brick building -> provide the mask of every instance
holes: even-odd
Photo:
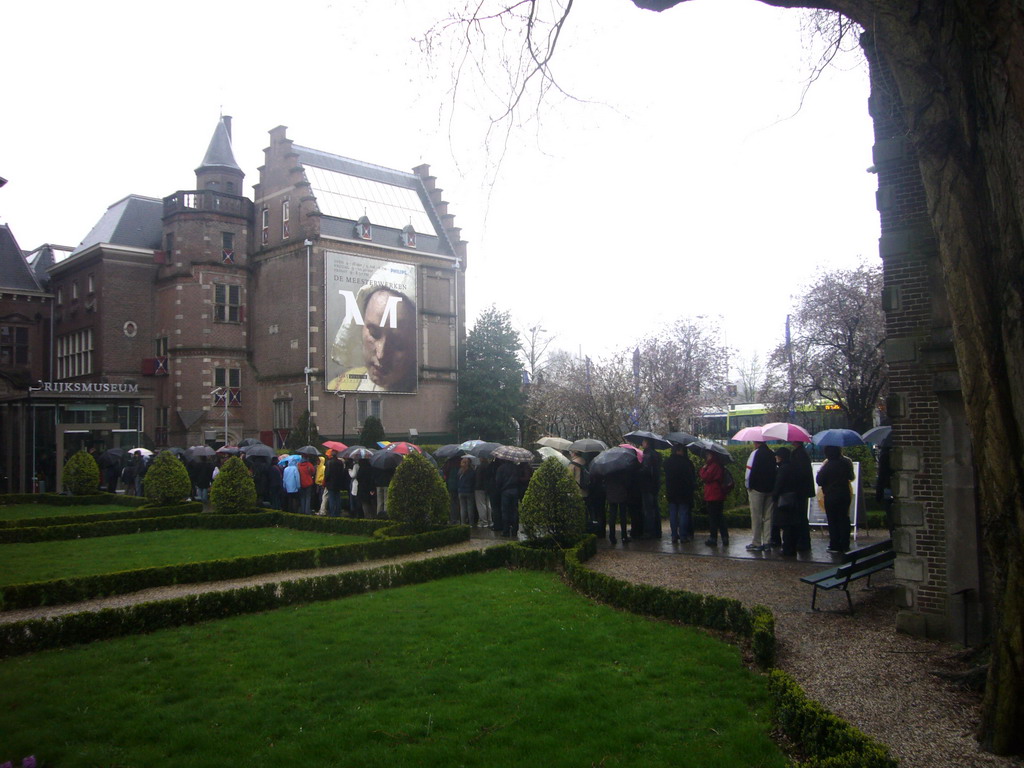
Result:
[[[449,415],[455,403],[458,351],[466,329],[463,306],[466,246],[426,165],[404,173],[293,144],[283,126],[272,130],[253,200],[243,195],[244,173],[232,153],[230,117],[221,118],[196,173],[196,187],[160,199],[130,195],[113,204],[68,258],[45,260],[48,286],[39,285],[16,243],[8,249],[21,260],[26,276],[15,300],[53,309],[52,340],[47,309],[31,338],[44,346],[30,357],[38,363],[10,381],[1,397],[5,429],[30,434],[16,408],[30,409],[50,425],[34,442],[51,446],[55,468],[77,447],[180,446],[233,443],[250,436],[278,446],[306,409],[314,416],[322,436],[351,441],[367,415],[378,415],[390,437],[447,442],[451,437]],[[10,490],[29,488],[31,460],[11,476]],[[4,440],[4,462],[16,462],[13,444]],[[35,314],[21,313],[17,328],[29,327]]]
[[[878,176],[877,206],[881,217],[880,253],[883,261],[883,298],[887,336],[885,351],[889,372],[888,414],[893,423],[893,467],[896,472],[895,494],[898,627],[907,632],[975,644],[984,636],[986,598],[975,491],[975,474],[936,239],[932,228],[916,153],[908,136],[903,107],[882,55],[867,34],[861,40],[871,68],[870,112],[875,126],[874,169]]]

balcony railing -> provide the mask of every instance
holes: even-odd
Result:
[[[210,212],[247,218],[251,218],[253,210],[253,203],[246,198],[210,190],[194,190],[192,191],[179,191],[163,199],[163,213],[165,217],[182,212]]]

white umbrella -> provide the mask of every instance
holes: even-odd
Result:
[[[153,451],[142,447],[130,449],[129,453],[148,457],[153,455]]]
[[[544,446],[538,449],[537,453],[546,458],[555,458],[566,467],[570,464],[570,459],[564,455],[564,454],[553,448],[548,446]]]
[[[535,442],[539,445],[551,448],[557,451],[562,451],[567,450],[572,443],[572,441],[563,438],[552,436],[547,436],[539,439]]]

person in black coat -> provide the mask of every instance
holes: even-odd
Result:
[[[666,497],[668,504],[670,527],[672,542],[690,542],[693,537],[693,527],[692,518],[693,496],[696,486],[696,472],[684,446],[674,443],[672,453],[664,463]]]
[[[804,501],[801,506],[801,512],[797,524],[796,548],[798,552],[809,552],[811,548],[811,538],[810,527],[807,512],[807,501],[815,496],[816,488],[811,460],[802,442],[797,442],[794,446],[790,460],[800,478]]]
[[[748,464],[747,488],[751,519],[752,540],[745,548],[751,551],[762,551],[769,548],[772,531],[773,507],[773,494],[776,482],[777,468],[776,457],[765,442],[755,442],[755,450],[751,453]]]
[[[853,464],[847,457],[843,456],[840,447],[827,445],[824,449],[826,460],[816,476],[816,482],[823,490],[825,509],[828,524],[830,544],[827,551],[835,553],[844,553],[849,550],[851,524],[849,510],[852,499],[851,484],[855,479]]]
[[[633,484],[632,480],[633,470],[623,470],[603,476],[603,483],[609,512],[608,519],[608,534],[609,542],[614,545],[616,541],[615,530],[617,519],[621,527],[621,538],[624,543],[630,542],[630,538],[627,534],[627,525],[628,505],[630,488]]]
[[[780,529],[783,556],[796,556],[798,520],[801,513],[801,505],[806,503],[806,497],[803,492],[802,481],[797,469],[791,461],[791,452],[789,448],[781,447],[775,450],[777,470],[772,497],[774,504],[774,524]]]
[[[643,455],[638,479],[643,513],[643,538],[650,539],[661,539],[662,534],[659,501],[659,496],[661,480],[661,456],[647,438],[642,441]]]

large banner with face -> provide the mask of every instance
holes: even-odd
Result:
[[[326,390],[333,391],[416,393],[417,388],[418,355],[416,267],[408,264],[328,251],[325,255],[326,279],[326,335],[327,339]]]

